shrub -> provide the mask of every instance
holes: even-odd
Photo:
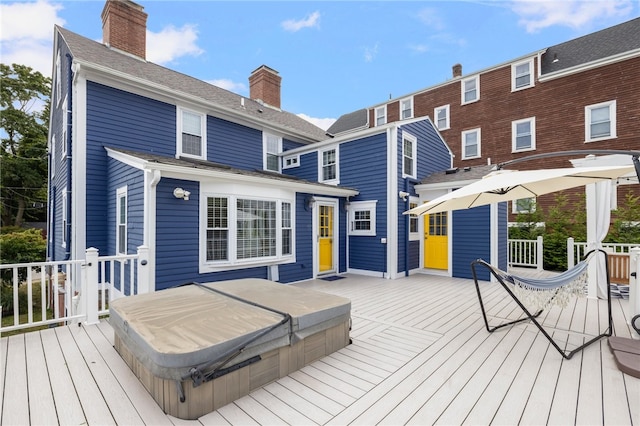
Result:
[[[17,232],[9,232],[0,234],[0,264],[28,263],[44,261],[46,254],[46,241],[43,237],[40,230],[36,229],[19,229]],[[0,302],[3,306],[3,310],[9,311],[13,309],[13,270],[3,270],[0,279],[1,283],[0,294]],[[18,268],[18,281],[23,282],[26,278],[26,268]],[[19,290],[24,292],[23,299],[26,307],[26,286],[21,286]],[[36,287],[34,286],[34,296]]]

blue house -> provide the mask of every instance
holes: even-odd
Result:
[[[421,201],[418,190],[424,177],[451,168],[452,154],[429,118],[411,118],[370,129],[366,126],[349,126],[335,136],[280,108],[280,75],[263,64],[249,76],[250,97],[244,97],[145,60],[146,15],[142,7],[130,1],[107,0],[103,12],[103,44],[55,26],[53,88],[51,97],[48,256],[50,260],[83,259],[86,248],[96,247],[102,255],[133,254],[139,246],[148,246],[152,282],[157,290],[193,281],[202,282],[253,277],[288,283],[347,272],[394,278],[424,269],[423,219],[401,214]]]

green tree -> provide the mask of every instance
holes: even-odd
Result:
[[[42,218],[46,205],[47,163],[47,137],[50,103],[51,79],[27,66],[16,64],[10,65],[0,64],[0,90],[1,158],[0,176],[1,202],[0,208],[2,225],[20,226],[25,219]],[[40,217],[33,214],[40,212]]]

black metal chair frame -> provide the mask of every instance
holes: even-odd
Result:
[[[607,253],[601,249],[595,249],[584,255],[583,260],[587,258],[592,254],[596,252],[604,253],[605,259],[607,282],[608,327],[603,333],[596,336],[580,346],[570,351],[563,350],[536,319],[544,310],[542,309],[533,315],[517,297],[503,278],[502,274],[497,272],[498,270],[488,263],[481,259],[477,259],[471,263],[472,272],[486,329],[490,333],[501,328],[509,326],[529,320],[534,324],[553,346],[565,359],[570,359],[574,354],[602,338],[611,336],[613,331],[611,301],[611,286],[609,280],[609,267]],[[476,266],[485,266],[489,271],[523,311],[525,315],[525,317],[495,326],[490,326],[486,313],[481,293],[476,271]]]

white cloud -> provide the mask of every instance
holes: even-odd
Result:
[[[51,75],[53,28],[54,24],[62,26],[66,23],[58,14],[62,9],[62,5],[42,0],[36,2],[0,3],[0,49],[2,53],[2,62],[7,64],[16,63],[29,66],[47,76]]]
[[[316,11],[304,18],[305,19],[295,20],[291,19],[282,22],[281,25],[285,31],[296,32],[304,28],[310,28],[319,27],[320,12]]]
[[[172,25],[167,26],[158,33],[147,31],[147,48],[146,50],[147,60],[160,64],[165,64],[183,56],[197,56],[204,52],[196,43],[198,38],[196,25],[186,24],[180,28],[177,28]]]
[[[324,130],[327,130],[334,122],[335,124],[336,119],[332,118],[314,118],[302,113],[298,114],[297,115],[297,116],[307,121],[308,121]]]
[[[511,10],[520,16],[519,24],[525,27],[527,32],[534,33],[548,27],[556,25],[579,29],[599,20],[612,17],[623,17],[629,15],[633,8],[632,0],[585,1],[581,0],[554,0],[544,1],[521,0],[512,2]]]
[[[227,79],[215,79],[213,80],[207,80],[208,83],[224,89],[236,93],[247,93],[247,88],[246,84],[237,82]]]
[[[428,52],[430,49],[428,45],[424,44],[412,44],[408,46],[409,50],[413,51],[420,54]]]
[[[437,10],[433,8],[423,8],[415,14],[418,20],[428,27],[439,31],[445,29],[445,24],[443,20]]]
[[[375,58],[377,56],[379,43],[376,43],[374,46],[370,47],[365,47],[364,52],[364,56],[365,62],[372,62]]]

